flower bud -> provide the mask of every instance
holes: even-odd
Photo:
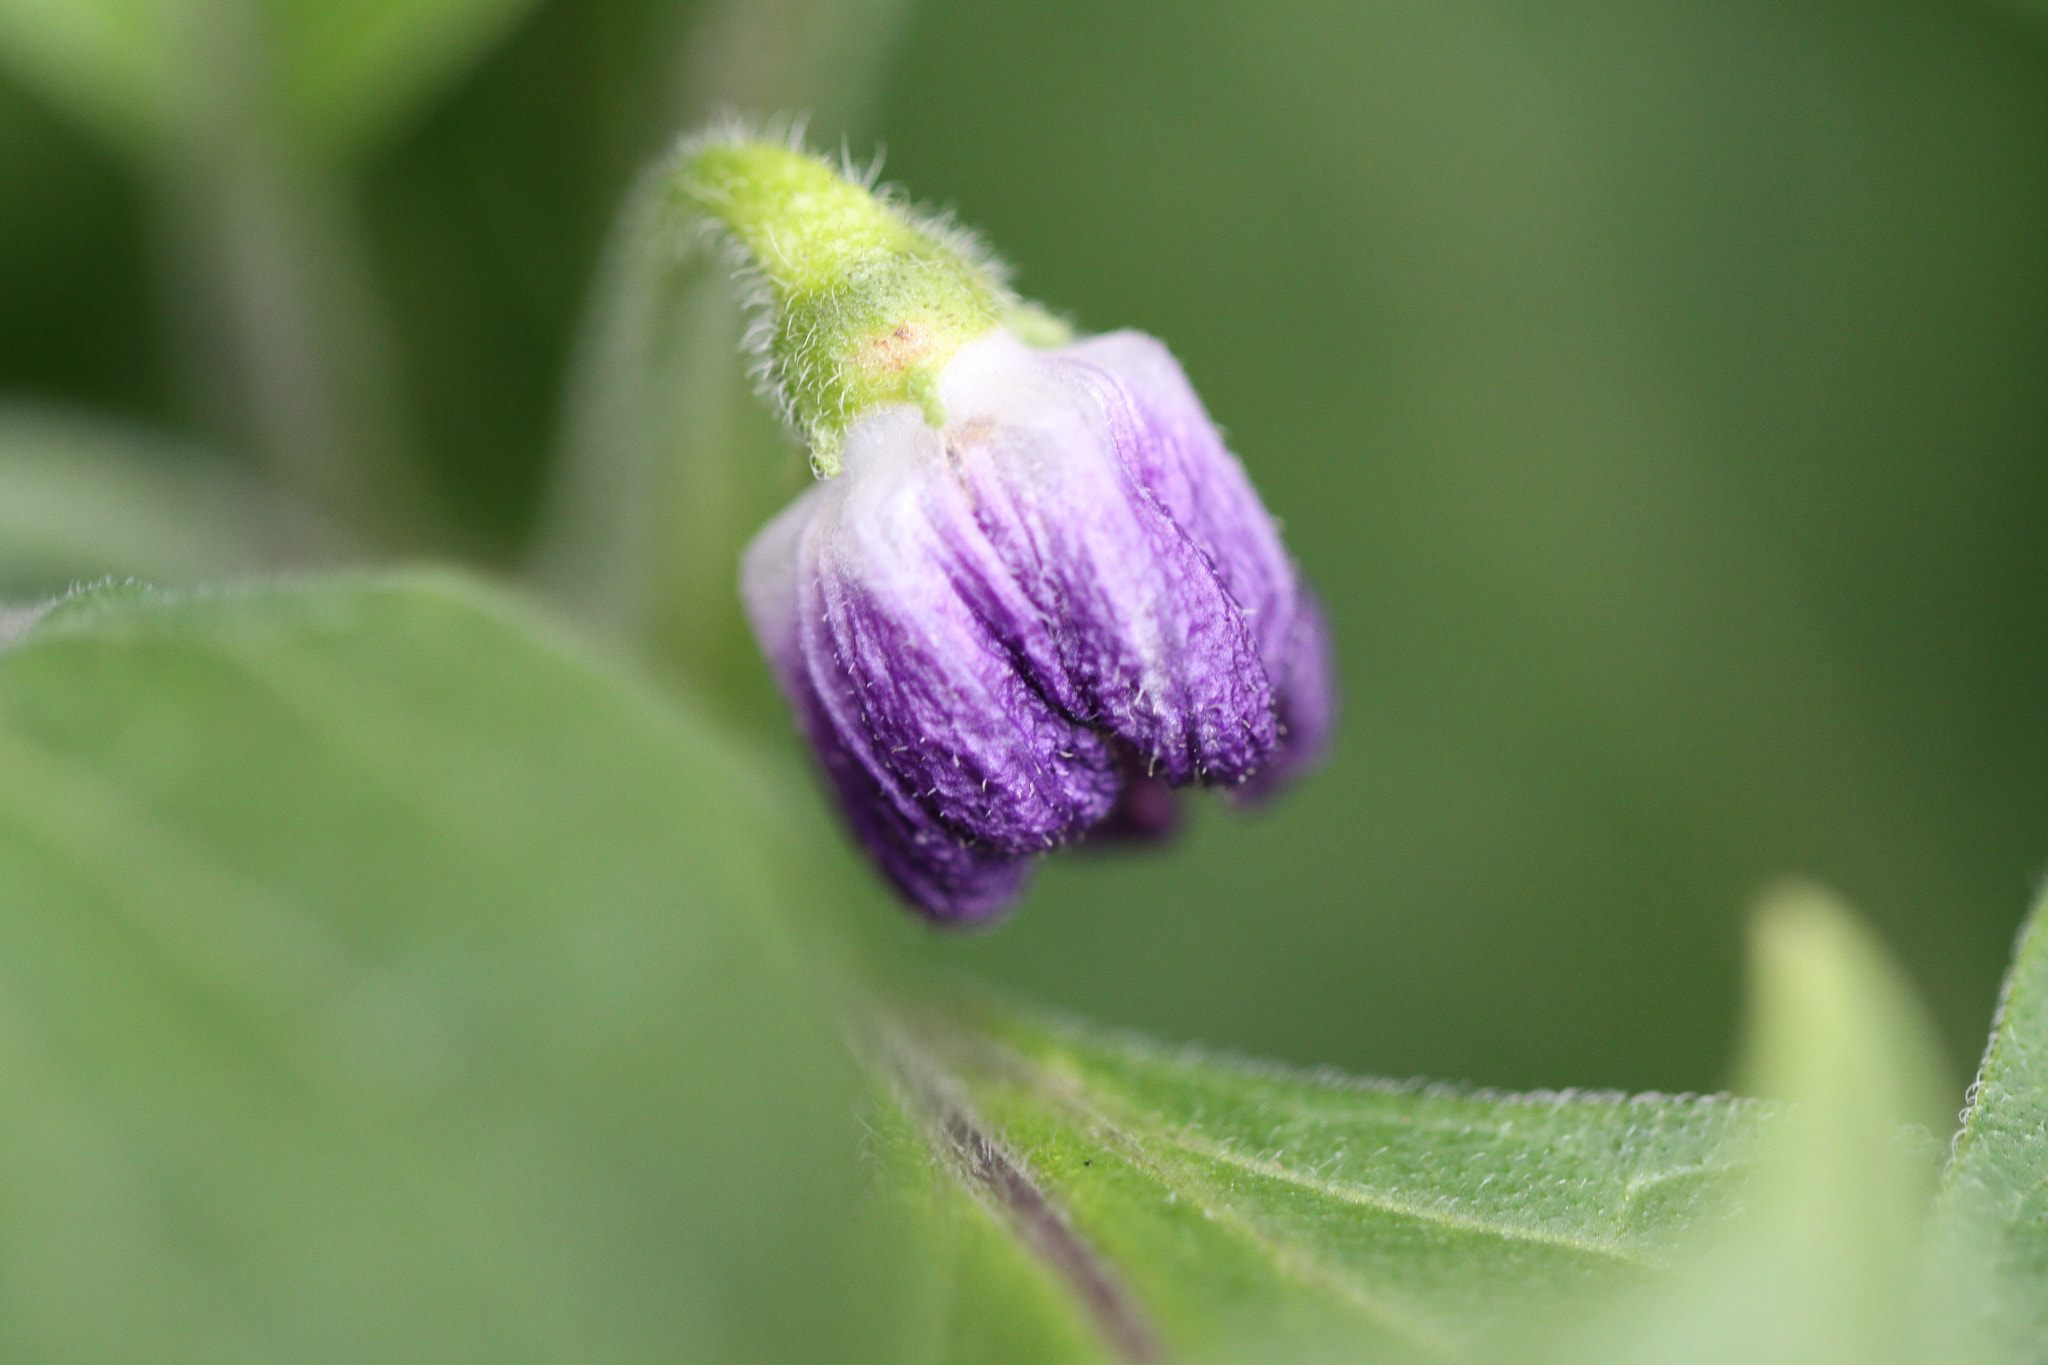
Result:
[[[771,144],[723,139],[685,159],[686,193],[752,253],[766,286],[768,370],[822,478],[769,524],[746,551],[741,585],[752,626],[858,837],[910,902],[939,921],[986,921],[1015,901],[1038,854],[1089,837],[1154,837],[1172,825],[1172,786],[1211,785],[1262,798],[1315,762],[1328,739],[1335,695],[1323,619],[1238,462],[1226,449],[1177,363],[1158,341],[1128,330],[1059,344],[1065,329],[1007,294],[998,275],[959,233],[935,229],[816,160]]]

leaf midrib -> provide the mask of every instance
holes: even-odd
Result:
[[[1200,1156],[1336,1200],[1453,1231],[1493,1237],[1508,1242],[1542,1245],[1604,1260],[1636,1270],[1661,1271],[1666,1267],[1618,1246],[1503,1220],[1490,1220],[1453,1213],[1442,1208],[1413,1202],[1367,1186],[1324,1180],[1267,1158],[1247,1155],[1188,1126],[1168,1120],[1126,1100],[1114,1116],[1102,1105],[1099,1093],[1086,1091],[1011,1051],[1008,1055],[1020,1074],[1029,1077],[1034,1087],[1066,1108],[1128,1137],[1134,1130],[1145,1129]]]

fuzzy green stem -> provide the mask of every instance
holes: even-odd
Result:
[[[944,421],[937,397],[937,375],[960,347],[998,327],[1011,302],[991,271],[972,252],[818,158],[771,141],[723,137],[705,142],[681,157],[674,187],[687,204],[727,228],[761,272],[772,320],[767,346],[770,375],[810,446],[814,468],[823,477],[838,473],[840,448],[852,423],[878,406],[915,403],[935,427]]]

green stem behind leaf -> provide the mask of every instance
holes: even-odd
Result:
[[[749,537],[805,483],[801,459],[773,414],[757,399],[742,347],[743,313],[728,274],[676,210],[669,161],[650,168],[624,206],[606,248],[573,363],[561,451],[529,564],[544,590],[594,633],[625,645],[667,680],[685,682],[751,726],[779,729],[784,723],[740,608],[736,588],[738,559]],[[692,127],[721,110],[809,109],[816,127],[859,129],[905,0],[727,0],[709,7],[692,33],[674,109]]]
[[[190,159],[156,181],[184,380],[210,426],[273,470],[281,482],[374,545],[400,551],[440,547],[447,537],[401,410],[393,346],[345,184],[262,134]]]

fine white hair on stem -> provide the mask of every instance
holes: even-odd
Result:
[[[682,211],[677,225],[679,254],[712,249],[723,257],[748,320],[740,342],[749,357],[748,373],[758,393],[799,440],[809,439],[794,410],[788,374],[774,347],[777,325],[774,279],[724,222],[684,204],[673,204]],[[1015,305],[1010,269],[975,232],[959,223],[951,210],[918,206],[896,186],[879,184],[886,151],[880,144],[865,167],[857,166],[843,137],[838,168],[847,181],[869,191],[884,209],[983,276],[1006,306]],[[799,111],[752,121],[730,110],[721,111],[706,128],[681,138],[660,166],[659,175],[668,180],[702,148],[760,141],[812,156],[806,143],[809,115]]]
[[[840,154],[841,173],[849,181],[871,191],[875,190],[886,160],[886,144],[878,141],[871,157],[864,166],[854,163],[847,139],[842,135]]]

